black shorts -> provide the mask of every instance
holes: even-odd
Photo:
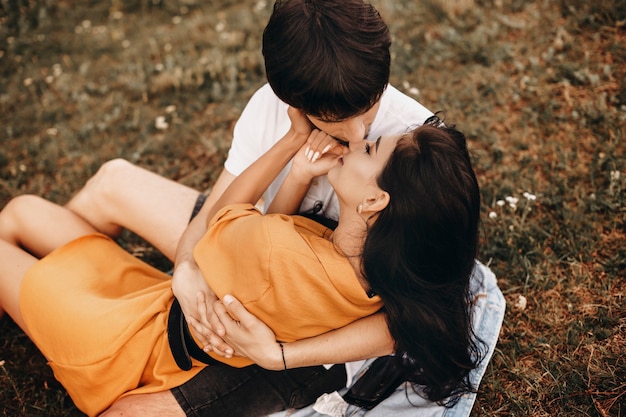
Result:
[[[314,402],[320,395],[342,389],[346,384],[346,371],[344,365],[334,365],[328,370],[322,366],[307,367],[278,371],[268,371],[256,365],[240,368],[235,368],[221,363],[208,366],[188,382],[171,390],[178,403],[187,415],[195,417],[208,416],[212,417],[231,416],[243,417],[248,416],[262,416],[290,408],[301,408]],[[206,198],[202,193],[196,201],[191,217],[195,217],[202,207]]]
[[[186,383],[170,390],[187,416],[200,417],[265,416],[272,413],[290,408],[301,408],[314,402],[320,395],[344,388],[346,382],[345,365],[334,365],[328,370],[320,366],[291,369],[284,371],[268,371],[256,365],[240,368],[236,368],[223,364],[208,365],[197,375]]]

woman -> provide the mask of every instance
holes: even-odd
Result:
[[[231,292],[244,302],[248,309],[272,326],[277,341],[289,341],[325,332],[377,311],[384,303],[389,329],[396,342],[396,352],[409,380],[426,386],[426,396],[437,402],[470,388],[466,375],[476,366],[467,309],[468,284],[477,246],[479,207],[478,188],[461,132],[430,124],[405,135],[354,145],[346,155],[330,153],[312,164],[306,160],[304,143],[316,141],[323,133],[295,127],[267,153],[234,181],[209,214],[207,234],[193,252],[210,286],[223,299]],[[130,256],[70,212],[29,195],[12,201],[0,215],[0,225],[18,222],[21,227],[14,233],[4,234],[0,252],[0,304],[40,348],[80,409],[93,416],[103,411],[120,396],[165,390],[192,378],[204,365],[194,360],[192,370],[182,373],[172,356],[165,331],[173,299],[169,278]],[[309,183],[322,167],[332,166],[327,175],[340,201],[339,223],[334,232],[300,216],[261,215],[252,207],[273,178],[302,147],[290,171],[291,178]],[[241,241],[248,233],[253,242],[242,250]]]

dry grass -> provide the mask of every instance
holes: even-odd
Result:
[[[375,1],[394,33],[392,82],[433,110],[445,110],[448,119],[468,134],[482,188],[484,214],[481,259],[492,266],[507,300],[508,308],[498,347],[481,386],[474,416],[626,416],[626,205],[626,142],[626,1],[464,0]],[[105,160],[120,156],[200,190],[211,186],[228,149],[233,123],[252,92],[264,81],[259,39],[272,3],[262,1],[168,2],[90,2],[89,8],[70,2],[23,1],[19,13],[10,8],[14,2],[0,0],[0,206],[20,193],[38,193],[62,204]],[[33,345],[9,320],[2,320],[0,338],[0,416],[79,415]],[[148,245],[131,235],[122,242],[130,250],[158,264],[164,262]],[[163,117],[165,129],[157,128],[156,117]]]

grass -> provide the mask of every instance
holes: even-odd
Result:
[[[374,1],[390,25],[394,38],[391,82],[433,110],[441,110],[468,135],[482,189],[483,213],[481,260],[492,267],[507,300],[507,312],[497,349],[480,388],[473,416],[626,416],[626,196],[626,143],[626,2],[622,0],[530,0],[422,1]],[[234,122],[252,92],[264,81],[259,38],[272,5],[262,1],[215,1],[208,5],[191,0],[183,2],[89,2],[90,6],[25,2],[17,12],[9,1],[0,3],[0,208],[15,194],[36,193],[62,204],[106,161],[119,156],[198,189],[210,188],[226,155]],[[0,321],[0,416],[80,416],[32,343],[7,319]],[[122,241],[128,249],[158,264],[162,259],[146,244],[130,234]],[[164,117],[167,129],[157,128],[156,117]]]

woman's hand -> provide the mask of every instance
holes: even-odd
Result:
[[[322,131],[317,130],[307,117],[301,110],[289,106],[288,113],[291,123],[291,130],[298,135],[308,135],[307,144],[303,150],[305,158],[310,162],[315,162],[321,157],[332,150],[337,150],[344,147],[338,143],[336,139]],[[338,153],[343,154],[345,149]],[[313,135],[311,134],[317,131],[317,134]]]
[[[225,295],[222,301],[215,301],[214,309],[226,331],[223,339],[235,349],[235,355],[249,358],[261,367],[270,370],[280,370],[284,369],[281,350],[274,333],[266,324],[250,313],[246,309],[237,299],[230,295]]]
[[[343,155],[347,148],[341,145],[329,135],[322,131],[315,129],[310,133],[306,143],[294,157],[292,168],[292,174],[304,182],[309,181],[316,177],[327,174],[329,170],[337,164],[337,160]]]

